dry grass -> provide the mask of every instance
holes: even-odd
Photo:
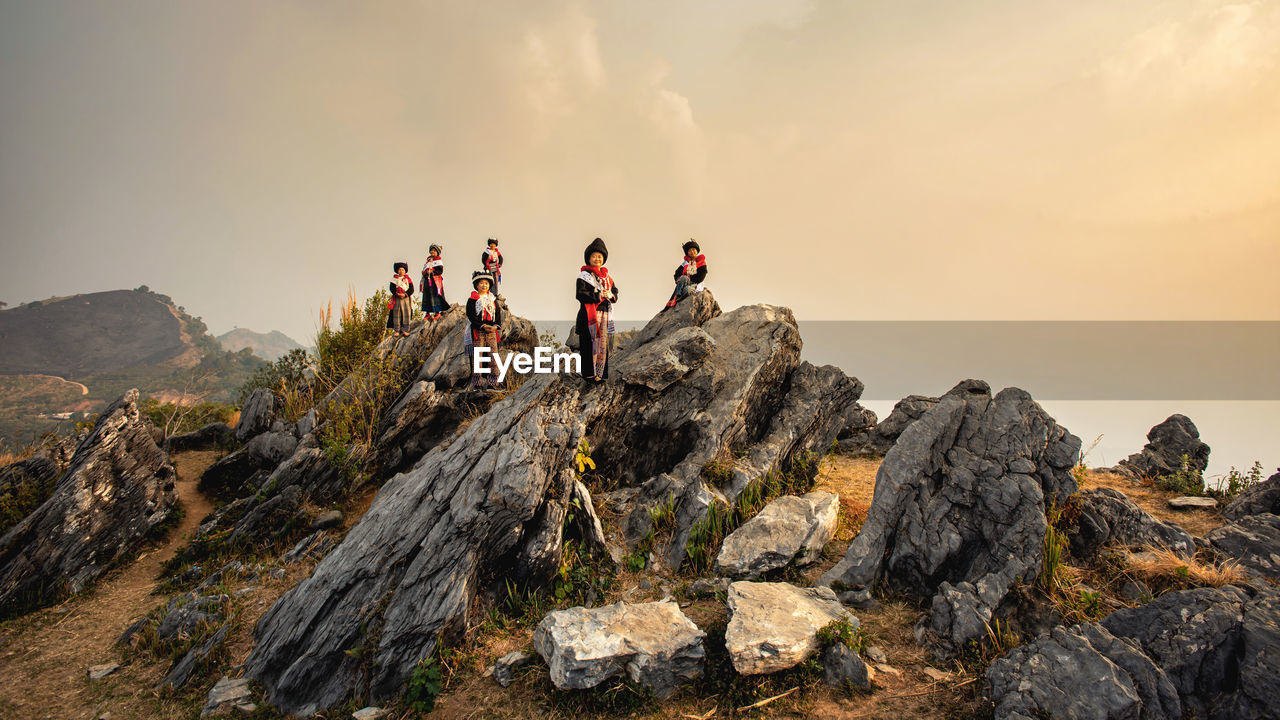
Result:
[[[1234,563],[1216,563],[1182,558],[1170,550],[1161,548],[1138,553],[1125,553],[1124,557],[1129,572],[1153,587],[1220,587],[1224,585],[1248,583],[1248,575]]]
[[[1162,490],[1151,484],[1134,480],[1127,476],[1095,470],[1088,470],[1083,481],[1080,485],[1081,489],[1100,487],[1108,487],[1120,491],[1141,508],[1160,520],[1173,523],[1182,527],[1193,535],[1203,536],[1212,530],[1227,523],[1224,517],[1215,509],[1203,509],[1176,510],[1168,506],[1168,500],[1178,494]]]

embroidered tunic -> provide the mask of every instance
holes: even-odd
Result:
[[[608,378],[608,358],[615,329],[611,314],[612,302],[617,302],[618,288],[603,266],[597,269],[584,265],[576,282],[576,298],[581,303],[576,322],[576,329],[579,340],[583,377],[597,376]]]
[[[482,253],[481,265],[483,269],[493,274],[496,286],[493,291],[496,294],[500,288],[501,282],[501,268],[503,261],[502,253],[495,247],[493,248],[486,248]]]
[[[408,331],[412,320],[412,303],[410,298],[414,292],[414,283],[407,275],[394,275],[389,285],[391,299],[388,305],[388,312],[387,328],[397,331]]]

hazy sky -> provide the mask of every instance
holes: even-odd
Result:
[[[11,302],[149,284],[223,332],[235,325],[311,339],[317,309],[353,285],[362,296],[386,284],[394,259],[420,266],[429,242],[445,244],[447,295],[461,301],[486,236],[500,237],[508,259],[503,289],[516,313],[535,319],[573,317],[572,285],[585,244],[598,234],[609,243],[622,318],[647,319],[665,302],[683,239],[697,237],[710,258],[712,288],[727,308],[758,301],[789,305],[805,319],[1280,319],[1280,1],[1129,0],[898,2],[771,0],[555,2],[0,1],[0,300]]]

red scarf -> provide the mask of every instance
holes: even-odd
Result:
[[[692,262],[692,266],[690,259],[686,256],[682,259],[682,263],[684,274],[689,275],[696,273],[695,268],[700,268],[705,267],[706,263],[705,255],[699,254]]]
[[[591,273],[601,280],[604,295],[608,296],[612,287],[612,281],[608,273],[607,267],[603,266],[597,267],[589,265],[583,265],[580,270]],[[597,311],[599,302],[594,303],[583,303],[587,313],[588,325],[595,326],[598,324],[597,319]]]

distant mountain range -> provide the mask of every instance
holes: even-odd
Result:
[[[229,352],[210,334],[200,318],[192,316],[165,295],[153,292],[145,285],[133,290],[117,290],[30,302],[0,311],[0,441],[21,447],[43,431],[88,412],[97,412],[132,386],[160,402],[235,402],[238,389],[264,361],[248,350]]]
[[[274,361],[294,349],[299,349],[304,347],[291,338],[279,331],[274,330],[267,333],[261,333],[243,328],[236,328],[216,338],[226,351],[235,352],[248,347],[254,355],[269,361]]]

